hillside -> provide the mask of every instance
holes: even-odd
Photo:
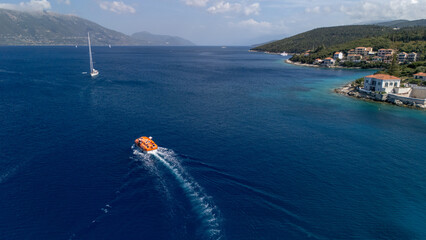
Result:
[[[376,37],[393,31],[392,28],[374,25],[351,25],[347,26],[339,26],[335,27],[319,28],[302,33],[294,36],[270,43],[253,48],[252,50],[274,52],[282,52],[284,51],[292,53],[298,53],[303,52],[309,49],[315,49],[320,46],[327,47],[339,44],[341,44],[368,37]]]
[[[155,35],[145,32],[139,33],[129,36],[119,32],[105,28],[100,25],[85,19],[71,15],[66,15],[49,12],[28,12],[0,9],[0,45],[87,45],[87,33],[90,32],[92,45],[97,45],[134,46],[150,46],[154,45],[159,46],[171,46],[194,45],[192,42],[178,37],[162,35]]]
[[[411,21],[407,20],[396,20],[387,22],[383,22],[374,24],[374,25],[390,27],[395,28],[415,27],[420,26],[426,26],[426,19],[421,19],[419,20],[415,20]]]
[[[195,45],[194,43],[190,42],[191,41],[176,36],[162,35],[157,35],[144,31],[145,32],[140,32],[132,34],[131,37],[136,40],[138,40],[141,45],[152,46],[191,46]]]
[[[87,32],[91,33],[92,45],[105,45],[109,44],[118,45],[138,45],[137,41],[126,35],[103,27],[93,22],[71,15],[65,15],[47,12],[23,12],[10,10],[0,9],[0,45],[87,45]]]
[[[405,28],[382,35],[382,36],[359,39],[352,41],[327,47],[320,47],[311,52],[309,56],[295,55],[291,58],[293,61],[305,63],[313,63],[316,58],[321,58],[332,57],[334,52],[338,51],[347,54],[348,50],[361,46],[368,47],[372,47],[376,51],[381,48],[387,48],[397,49],[402,52],[418,52],[418,61],[425,61],[426,45],[426,27],[413,27],[411,28]]]

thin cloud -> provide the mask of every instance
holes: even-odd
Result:
[[[331,12],[332,11],[331,7],[327,6],[322,7],[318,6],[314,6],[316,7],[311,7],[305,8],[305,13],[311,13],[322,14],[322,13],[326,14]]]
[[[210,0],[185,0],[183,1],[186,5],[193,6],[202,7],[206,6],[209,1]]]
[[[386,19],[417,19],[425,17],[426,7],[426,0],[373,0],[365,1],[365,0],[358,3],[353,4],[349,5],[343,5],[340,7],[340,11],[345,14],[351,17],[356,19],[361,18],[365,20]]]
[[[71,1],[69,0],[58,0],[56,1],[60,4],[64,4],[69,5],[71,4]]]
[[[235,23],[232,22],[228,24],[230,27],[239,28],[250,30],[256,32],[269,32],[272,28],[273,27],[271,23],[270,22],[262,21],[257,21],[253,19],[247,19],[249,20],[245,20]]]
[[[249,15],[258,15],[260,11],[260,4],[258,3],[254,3],[250,5],[244,5],[240,3],[233,3],[221,1],[214,5],[208,8],[207,11],[213,14],[224,13],[232,12],[239,13],[243,13],[248,16]]]
[[[99,4],[100,8],[104,10],[109,11],[120,14],[125,13],[134,13],[137,11],[132,6],[128,5],[121,1],[114,1],[110,2],[106,1],[101,1]]]
[[[32,0],[28,2],[22,2],[18,4],[0,3],[0,8],[5,9],[21,11],[41,11],[49,9],[51,9],[51,5],[49,1],[47,0]]]

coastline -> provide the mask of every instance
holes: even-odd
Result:
[[[374,93],[368,94],[364,92],[358,90],[358,87],[352,86],[352,82],[351,82],[333,90],[333,92],[339,94],[351,97],[360,100],[371,102],[379,102],[408,108],[422,110],[426,110],[426,105],[418,104],[406,103],[399,100],[390,100],[386,98],[386,96],[379,94]]]
[[[420,110],[426,110],[426,104],[420,104],[413,101],[408,101],[404,99],[398,99],[391,95],[385,94],[370,92],[360,91],[358,86],[353,86],[353,82],[350,82],[338,88],[333,89],[333,92],[339,94],[347,96],[361,100],[371,102],[379,102],[397,106]],[[363,69],[360,67],[356,67],[330,66],[325,66],[312,64],[308,64],[299,62],[294,62],[289,59],[285,59],[284,62],[287,64],[304,67],[319,68],[325,68],[348,69]],[[249,52],[260,52],[262,51],[249,50]],[[268,54],[277,54],[279,53],[262,52]],[[372,69],[378,69],[376,68],[369,68]]]
[[[294,62],[289,59],[288,59],[284,61],[285,63],[294,65],[299,66],[307,67],[320,68],[328,68],[345,69],[362,69],[359,67],[351,67],[335,66],[336,65],[330,66],[324,66],[312,64],[301,63],[299,62]]]

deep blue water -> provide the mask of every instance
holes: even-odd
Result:
[[[54,47],[1,47],[0,56],[0,239],[315,239],[426,239],[426,112],[377,103],[364,102],[332,93],[332,88],[372,72],[361,70],[312,69],[284,64],[282,57],[248,52],[246,48],[195,47],[187,48],[94,47],[95,66],[101,73],[95,80],[82,73],[88,71],[88,48]],[[156,155],[142,154],[132,147],[134,139],[143,135],[152,136],[161,149]]]

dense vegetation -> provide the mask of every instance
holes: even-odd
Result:
[[[374,25],[376,25],[385,26],[395,28],[413,27],[422,26],[426,26],[426,19],[421,19],[419,20],[415,20],[411,21],[407,20],[397,20],[386,22],[378,23]]]
[[[397,49],[402,52],[418,52],[417,61],[425,61],[426,45],[426,27],[414,27],[412,28],[406,28],[398,30],[392,30],[392,31],[377,37],[372,37],[360,39],[349,42],[328,47],[321,46],[312,51],[309,56],[295,55],[290,59],[293,61],[305,63],[313,63],[317,57],[323,59],[327,57],[332,57],[334,52],[340,51],[347,55],[348,50],[361,46],[368,47],[372,47],[376,51],[381,48],[388,48]],[[380,62],[374,63],[364,63],[366,62],[356,63],[346,62],[341,65],[349,67],[376,68],[381,68],[386,67],[389,65]]]
[[[274,52],[282,52],[284,51],[292,53],[300,53],[310,49],[316,49],[319,47],[327,48],[333,46],[350,42],[359,39],[370,37],[375,37],[382,36],[383,34],[392,32],[392,28],[373,25],[354,25],[350,26],[344,26],[321,28],[316,29],[277,41],[253,48],[252,50]]]
[[[291,37],[276,41],[253,48],[253,50],[282,53],[284,51],[292,53],[300,53],[310,49],[312,50],[321,46],[326,47],[347,43],[355,40],[382,36],[393,35],[396,39],[388,38],[392,40],[408,42],[412,41],[416,41],[422,38],[421,34],[416,37],[413,35],[407,38],[404,34],[407,29],[419,27],[426,27],[426,19],[422,19],[413,21],[403,20],[398,20],[387,22],[378,23],[373,25],[360,25],[344,26],[320,28],[305,32]],[[393,31],[393,28],[407,28],[399,31]]]

